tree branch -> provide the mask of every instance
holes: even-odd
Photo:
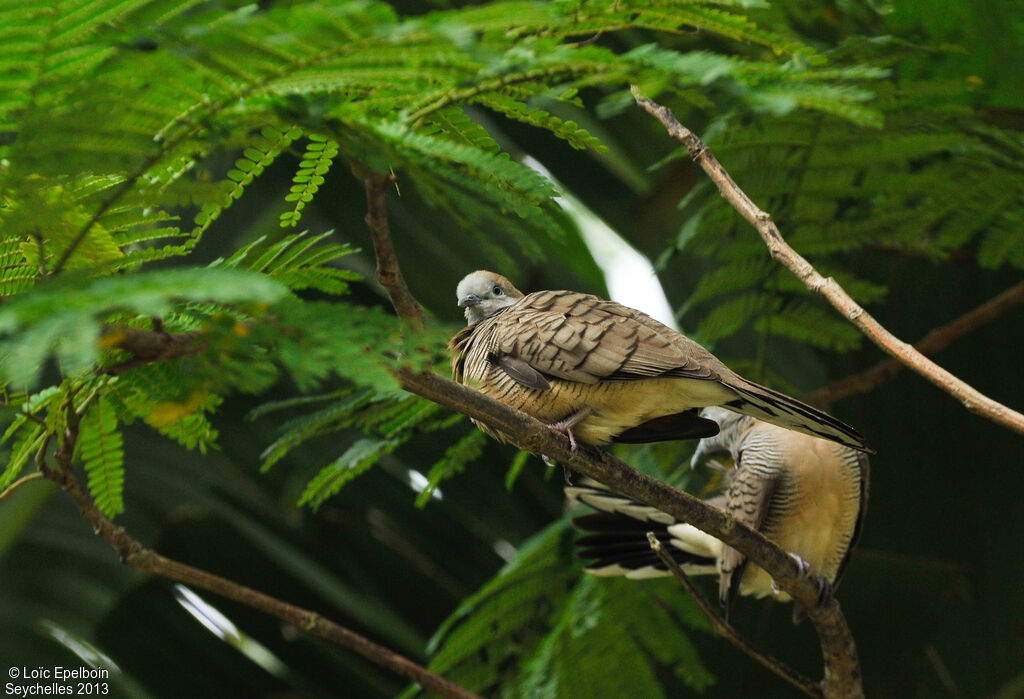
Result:
[[[1017,412],[989,398],[930,360],[910,345],[900,340],[889,332],[849,296],[833,279],[821,276],[808,261],[797,253],[785,242],[770,215],[757,207],[739,187],[702,141],[678,121],[670,110],[642,96],[634,85],[633,93],[638,105],[661,122],[671,137],[686,146],[693,160],[701,166],[718,188],[721,194],[759,233],[767,246],[772,257],[784,265],[800,279],[811,292],[822,296],[879,347],[957,399],[969,410],[1024,435],[1024,415]]]
[[[200,353],[207,348],[201,332],[167,333],[159,319],[154,319],[154,327],[152,331],[125,326],[107,326],[100,342],[100,347],[121,349],[132,354],[131,358],[105,369],[104,373],[111,375],[119,375],[133,368],[147,363],[159,361],[168,361],[184,356]]]
[[[42,473],[36,472],[17,479],[6,488],[0,492],[0,500],[3,500],[20,487],[25,484],[34,480],[37,480],[45,477]]]
[[[83,518],[93,526],[94,531],[114,549],[122,563],[140,571],[154,574],[225,597],[290,623],[303,631],[359,654],[366,659],[441,696],[456,699],[479,699],[475,694],[430,671],[405,657],[311,611],[290,604],[227,579],[163,556],[146,547],[122,527],[114,525],[95,505],[82,488],[72,469],[72,455],[77,437],[77,424],[69,424],[64,443],[56,454],[59,468],[53,470],[43,462],[39,464],[42,475],[57,483],[71,496]]]
[[[393,373],[404,389],[489,425],[521,449],[555,458],[577,472],[595,479],[622,494],[657,508],[714,536],[740,551],[771,575],[778,586],[803,605],[818,634],[824,658],[824,678],[820,686],[822,694],[830,699],[857,699],[863,696],[856,647],[838,603],[833,597],[823,601],[811,579],[803,575],[793,559],[759,533],[742,525],[723,512],[689,495],[636,470],[602,450],[586,447],[573,451],[567,438],[554,432],[538,420],[462,385],[430,372],[416,372],[408,368],[398,368]],[[378,275],[398,313],[415,328],[422,327],[422,310],[405,285],[390,238],[384,195],[393,182],[390,176],[368,173],[360,165],[354,164],[355,175],[362,177],[366,186],[368,207],[367,222],[373,234],[378,263]],[[382,269],[388,273],[382,279]]]
[[[838,603],[833,597],[822,601],[813,578],[806,577],[792,558],[758,532],[744,526],[725,513],[690,495],[642,473],[602,450],[584,446],[573,452],[566,437],[551,430],[538,420],[469,388],[430,372],[419,372],[400,367],[394,374],[404,389],[484,423],[521,449],[551,457],[579,473],[594,479],[626,496],[654,507],[702,530],[740,551],[771,575],[777,585],[805,607],[819,637],[825,664],[824,678],[820,686],[823,696],[830,699],[862,697],[859,663],[855,644]]]
[[[671,555],[664,548],[653,532],[648,532],[647,536],[651,547],[660,559],[687,590],[708,618],[716,631],[744,653],[760,664],[791,684],[810,697],[822,697],[821,686],[797,672],[775,657],[760,650],[738,632],[724,619],[707,599],[697,588]]]
[[[629,497],[655,507],[718,538],[738,550],[770,574],[777,584],[803,605],[818,634],[825,661],[825,677],[820,687],[823,696],[831,698],[862,697],[857,650],[839,605],[833,598],[822,604],[816,587],[787,554],[754,530],[745,527],[721,511],[692,496],[648,476],[601,450],[585,447],[573,452],[566,437],[553,432],[538,420],[464,386],[430,372],[422,373],[401,367],[392,372],[404,389],[487,424],[523,450],[547,455]],[[130,566],[218,593],[292,622],[308,631],[343,645],[428,687],[427,680],[409,676],[410,669],[397,662],[389,664],[391,651],[378,646],[306,610],[299,609],[232,582],[163,557],[148,550],[103,516],[82,492],[70,472],[70,460],[76,435],[74,429],[69,431],[57,456],[64,469],[46,473],[72,495],[83,515]],[[161,328],[151,331],[132,329],[132,342],[125,341],[125,347],[137,347],[148,359],[141,357],[131,360],[139,364],[164,358],[160,352],[146,354],[143,349],[151,346],[162,347],[169,337],[170,347],[189,347],[202,342],[202,335],[165,333]],[[452,693],[445,696],[468,696]]]
[[[933,354],[941,350],[960,337],[990,322],[1024,301],[1024,282],[1020,282],[956,319],[929,332],[913,347],[922,354]],[[827,405],[853,395],[870,391],[879,385],[894,378],[905,365],[894,358],[880,362],[865,371],[840,379],[806,396],[804,400],[813,405]]]
[[[377,264],[376,277],[386,290],[398,315],[416,332],[423,331],[423,310],[408,288],[400,269],[392,240],[387,214],[386,193],[397,181],[394,175],[366,171],[362,165],[353,165],[356,175],[363,179],[366,195],[368,213],[365,220],[371,232]]]

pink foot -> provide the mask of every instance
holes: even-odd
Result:
[[[572,429],[593,413],[593,409],[585,407],[561,420],[547,425],[549,429],[566,435],[569,440],[572,452],[578,451],[578,444]]]

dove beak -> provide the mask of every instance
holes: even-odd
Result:
[[[481,298],[474,294],[469,294],[459,299],[457,306],[461,308],[465,308],[475,306],[481,303]]]

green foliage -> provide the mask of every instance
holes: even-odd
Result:
[[[214,4],[92,0],[44,14],[23,0],[4,0],[6,27],[0,34],[0,74],[8,96],[0,101],[0,128],[9,136],[0,147],[3,237],[0,264],[8,294],[25,287],[29,268],[119,269],[191,251],[209,228],[303,132],[311,134],[280,223],[295,227],[338,153],[363,159],[376,168],[399,167],[429,202],[446,207],[463,226],[508,229],[527,253],[540,254],[535,239],[565,228],[541,179],[497,156],[495,140],[459,109],[474,103],[548,131],[577,148],[603,149],[600,142],[575,123],[553,115],[545,105],[576,101],[579,87],[604,86],[621,90],[630,80],[651,89],[687,95],[693,86],[728,104],[780,114],[802,107],[877,125],[877,113],[865,104],[872,93],[855,85],[877,82],[884,70],[825,66],[825,58],[808,46],[758,26],[742,5],[716,2],[620,2],[612,9],[596,2],[507,2],[401,20],[385,3],[344,1],[225,10]],[[701,29],[735,41],[765,46],[791,62],[646,47],[618,53],[605,45],[571,42],[571,38],[639,28],[672,33]],[[214,155],[234,148],[241,153],[223,176],[211,171]],[[196,210],[194,229],[184,232],[175,223],[181,205]]]
[[[536,237],[565,236],[570,223],[554,203],[555,189],[550,182],[528,167],[510,159],[507,153],[498,153],[455,142],[448,138],[409,132],[399,123],[384,123],[373,127],[376,151],[387,153],[390,161],[401,166],[431,204],[442,207],[474,235],[481,244],[498,252],[496,232],[527,232],[527,236],[516,238],[517,246],[536,257],[541,252]]]
[[[251,137],[248,147],[243,150],[243,156],[235,161],[235,169],[228,171],[227,177],[236,184],[226,194],[222,201],[209,203],[198,213],[195,221],[197,228],[193,233],[194,238],[203,233],[219,216],[222,211],[242,196],[246,187],[264,172],[290,143],[300,137],[303,132],[297,127],[286,127],[264,126],[259,135]]]
[[[358,251],[345,244],[330,243],[320,244],[331,235],[330,231],[319,235],[311,236],[306,232],[290,235],[274,243],[266,243],[266,238],[262,237],[241,248],[222,264],[227,267],[241,268],[263,273],[281,281],[293,290],[316,289],[325,293],[337,295],[347,293],[349,288],[348,282],[361,279],[357,273],[331,265],[334,261]]]
[[[88,487],[98,508],[109,517],[113,517],[123,511],[124,457],[123,442],[114,408],[107,399],[99,398],[86,411],[81,421],[79,435],[76,447],[88,478]]]
[[[722,121],[709,144],[733,177],[760,207],[771,212],[788,242],[824,274],[832,276],[860,303],[869,304],[885,298],[887,279],[864,279],[852,275],[841,266],[855,254],[903,253],[942,261],[958,250],[973,247],[979,266],[1023,266],[1024,230],[1017,224],[1024,211],[1024,181],[1015,161],[1002,154],[1023,153],[1021,137],[979,126],[961,110],[930,109],[911,97],[893,95],[884,101],[887,125],[883,132],[872,132],[829,117],[800,114],[750,126]],[[701,316],[696,338],[710,345],[750,325],[760,332],[841,351],[855,347],[862,341],[852,327],[810,297],[801,283],[765,257],[760,241],[708,182],[699,183],[684,204],[688,220],[661,263],[668,266],[679,252],[707,259],[711,268],[695,287],[681,312]]]
[[[712,682],[684,628],[709,629],[700,609],[681,592],[674,580],[643,583],[624,580],[605,580],[582,574],[572,562],[571,529],[563,518],[535,536],[521,547],[515,560],[460,606],[439,629],[431,643],[433,658],[430,668],[472,690],[488,696],[666,696],[659,674],[666,667],[691,689],[702,690]]]
[[[638,695],[648,697],[667,696],[658,672],[667,667],[685,685],[700,692],[714,682],[684,630],[683,623],[701,629],[707,628],[695,604],[680,593],[678,587],[669,588],[663,584],[637,586],[633,581],[621,579],[604,580],[585,575],[574,590],[556,623],[524,670],[518,695],[555,697],[602,693],[612,696]],[[644,634],[635,633],[634,628],[644,628]],[[616,658],[616,663],[609,663],[607,658]],[[600,625],[600,633],[592,633]]]
[[[486,436],[482,431],[474,429],[448,448],[443,458],[434,464],[427,475],[427,483],[416,499],[417,507],[423,507],[427,504],[442,480],[450,477],[462,471],[466,465],[476,459],[483,452]]]
[[[262,454],[263,470],[269,469],[287,455],[311,440],[355,428],[360,429],[369,436],[355,442],[337,459],[323,468],[307,485],[299,500],[300,505],[310,505],[315,509],[352,479],[372,466],[384,455],[390,453],[417,434],[446,428],[462,417],[446,415],[437,405],[420,398],[377,389],[365,388],[331,394],[327,406],[287,421],[278,428],[278,436]],[[441,481],[459,471],[467,461],[479,455],[482,432],[475,431],[452,449],[431,471],[428,486],[417,500],[417,504],[423,505]],[[252,418],[266,413],[264,409],[253,412]],[[283,407],[294,407],[301,404],[287,402]]]
[[[0,490],[7,487],[19,477],[28,459],[33,457],[45,447],[48,434],[56,429],[63,394],[57,387],[51,386],[33,395],[28,394],[7,396],[6,404],[17,408],[0,441],[0,446],[11,443],[11,452],[3,473],[0,477]],[[49,419],[43,420],[36,415],[44,410]]]
[[[571,545],[572,532],[565,521],[550,526],[518,550],[517,557],[471,597],[467,598],[439,629],[429,644],[432,657],[430,669],[472,690],[489,694],[499,693],[502,686],[513,679],[539,644],[544,634],[553,624],[554,610],[562,607],[573,584],[581,577],[578,567],[565,565],[563,556]]]
[[[345,484],[375,464],[381,456],[393,450],[398,443],[391,440],[382,440],[360,439],[354,443],[334,462],[323,469],[309,483],[299,500],[298,505],[309,505],[315,509],[327,499],[338,492]]]
[[[164,316],[172,310],[173,302],[217,300],[226,304],[244,302],[268,304],[281,299],[288,292],[282,285],[264,276],[239,271],[207,268],[167,270],[68,283],[57,282],[16,298],[0,309],[0,376],[15,387],[28,387],[36,383],[44,360],[55,352],[65,372],[71,375],[81,373],[96,363],[99,357],[99,340],[103,325],[117,314],[135,314],[147,316]]]
[[[221,404],[223,397],[211,391],[211,380],[204,372],[196,371],[183,376],[183,361],[180,365],[166,364],[148,364],[134,369],[129,380],[119,380],[113,387],[110,397],[117,410],[120,419],[127,424],[139,419],[161,434],[189,448],[197,448],[204,452],[215,443],[217,432],[207,416]]]
[[[574,148],[580,150],[593,149],[599,152],[608,150],[601,142],[573,121],[563,120],[542,110],[533,108],[506,95],[483,95],[473,100],[478,103],[515,120],[538,127],[547,129],[570,144]]]

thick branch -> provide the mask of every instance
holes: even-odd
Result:
[[[771,655],[760,650],[731,626],[697,588],[671,555],[664,548],[653,532],[648,532],[648,539],[651,547],[660,559],[687,590],[708,618],[716,631],[744,653],[778,676],[794,685],[799,690],[811,697],[822,697],[821,686],[805,677]]]
[[[371,232],[377,262],[376,277],[386,290],[398,315],[415,331],[421,331],[423,327],[423,310],[409,290],[400,269],[392,240],[387,214],[386,193],[396,182],[394,175],[371,172],[362,173],[357,167],[356,174],[362,178],[365,186],[368,212],[365,220]]]
[[[429,372],[419,373],[404,368],[396,370],[395,375],[404,389],[487,424],[503,434],[520,449],[553,457],[579,473],[593,478],[627,496],[650,505],[715,536],[743,553],[772,576],[778,586],[803,605],[816,629],[823,652],[825,669],[821,692],[831,699],[856,699],[863,696],[856,647],[838,603],[832,598],[823,603],[818,597],[818,589],[789,556],[759,533],[740,524],[724,513],[689,495],[634,469],[604,451],[587,448],[572,452],[567,438],[553,432],[536,419],[459,384]],[[410,321],[414,328],[422,324],[422,312],[403,281],[390,239],[383,193],[393,183],[380,174],[367,176],[357,171],[366,183],[369,213],[366,220],[373,232],[378,261],[378,277],[381,269],[390,270],[396,283],[390,285],[381,280],[400,316]]]
[[[699,164],[717,186],[721,194],[758,232],[765,242],[772,257],[788,268],[814,293],[821,295],[880,348],[959,400],[967,409],[1024,435],[1024,415],[1017,412],[989,398],[930,360],[910,345],[900,340],[889,332],[859,305],[831,278],[825,278],[805,259],[797,253],[785,242],[770,215],[758,208],[740,188],[701,140],[678,121],[670,110],[640,95],[634,86],[634,96],[639,106],[659,120],[672,138],[684,144],[695,162]]]
[[[1024,282],[1020,282],[951,322],[931,331],[915,345],[915,349],[922,354],[933,354],[943,349],[956,339],[988,323],[1024,301]],[[862,372],[838,380],[808,395],[804,400],[815,405],[827,405],[853,395],[870,391],[879,385],[894,378],[902,369],[904,365],[896,359],[885,360]]]
[[[95,532],[116,551],[122,563],[141,571],[158,575],[200,589],[212,592],[288,622],[304,631],[359,654],[371,662],[388,669],[438,695],[460,699],[474,699],[476,695],[387,648],[383,647],[348,629],[322,617],[316,613],[293,605],[224,578],[165,557],[145,547],[122,528],[113,524],[93,503],[85,493],[66,462],[63,469],[56,470],[44,467],[43,473],[70,494],[84,519],[92,525]]]
[[[410,369],[397,369],[394,374],[404,389],[484,423],[505,436],[509,442],[522,449],[554,458],[579,473],[595,479],[622,494],[663,511],[716,537],[745,554],[752,561],[767,571],[779,586],[805,607],[819,637],[825,661],[825,675],[821,688],[824,696],[831,698],[863,697],[857,651],[841,610],[835,599],[819,600],[819,590],[813,580],[800,574],[800,568],[793,559],[759,533],[742,525],[723,512],[690,495],[642,473],[604,451],[587,447],[572,451],[567,438],[550,430],[540,421],[464,386],[433,373],[418,373]]]

